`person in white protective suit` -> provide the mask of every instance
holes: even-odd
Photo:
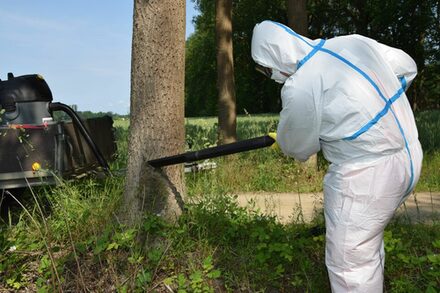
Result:
[[[255,26],[252,41],[252,56],[257,65],[257,69],[284,85],[281,91],[282,107],[277,133],[277,142],[284,153],[303,162],[321,149],[325,157],[331,164],[324,179],[324,207],[326,226],[326,264],[333,292],[383,292],[384,256],[383,233],[394,212],[412,191],[419,178],[423,155],[413,114],[405,92],[417,73],[416,65],[412,58],[401,50],[381,44],[374,40],[360,35],[341,36],[326,40],[312,40],[298,34],[283,24],[270,21],[265,21]]]

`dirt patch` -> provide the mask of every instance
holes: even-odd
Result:
[[[316,214],[322,212],[323,202],[323,193],[240,193],[238,196],[238,201],[241,206],[252,206],[258,209],[261,213],[275,215],[283,223],[287,223],[293,221],[299,221],[310,222]],[[413,193],[397,211],[395,216],[406,219],[411,222],[427,222],[438,221],[440,218],[440,192],[429,193],[427,192]]]

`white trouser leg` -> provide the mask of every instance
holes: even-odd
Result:
[[[383,244],[383,229],[372,232],[365,229],[360,229],[356,223],[332,222],[326,212],[327,229],[326,256],[326,263],[332,288],[332,292],[364,292],[379,293],[383,291],[384,255]]]
[[[406,192],[410,181],[407,170],[403,169],[406,153],[402,152],[385,158],[373,164],[355,164],[348,166],[339,166],[331,167],[324,181],[324,187],[325,201],[324,206],[326,225],[326,263],[333,292],[363,292],[380,293],[383,289],[384,255],[383,242],[383,232]]]

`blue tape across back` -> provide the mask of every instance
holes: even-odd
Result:
[[[297,68],[298,69],[304,65],[309,59],[319,51],[326,53],[338,59],[358,73],[362,76],[369,82],[385,103],[384,108],[371,120],[354,134],[348,137],[344,138],[344,140],[353,140],[355,139],[367,131],[379,121],[384,116],[390,111],[394,118],[405,143],[405,148],[408,154],[410,162],[410,183],[407,189],[406,194],[407,194],[411,191],[414,180],[414,170],[412,158],[407,139],[403,129],[398,119],[391,106],[406,90],[407,83],[404,77],[400,77],[400,81],[402,86],[390,99],[387,99],[378,86],[371,77],[358,67],[342,56],[330,50],[322,47],[326,41],[322,40],[316,47],[301,36],[288,27],[278,22],[270,21],[274,24],[280,27],[290,34],[304,42],[313,49],[309,54],[298,63]]]
[[[403,88],[399,89],[395,95],[388,100],[387,100],[384,108],[371,120],[354,134],[348,137],[344,138],[344,140],[353,140],[360,136],[362,134],[369,130],[372,126],[376,124],[381,118],[387,114],[390,109],[393,102],[399,98],[404,91]]]
[[[297,66],[297,70],[311,58],[322,48],[326,40],[322,39],[317,46],[314,46],[312,51],[301,60],[299,61]]]
[[[405,91],[407,87],[407,83],[405,77],[403,76],[399,78],[399,79],[401,83],[401,85],[404,90]]]

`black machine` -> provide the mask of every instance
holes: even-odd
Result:
[[[8,79],[0,82],[0,189],[8,189],[47,184],[56,184],[56,178],[64,178],[79,175],[91,170],[109,171],[107,160],[111,159],[117,150],[112,127],[113,121],[109,116],[82,121],[74,110],[65,104],[54,102],[51,91],[45,80],[39,75],[34,74],[15,77],[9,72]],[[57,111],[63,111],[70,117],[71,122],[54,121],[53,113]]]

